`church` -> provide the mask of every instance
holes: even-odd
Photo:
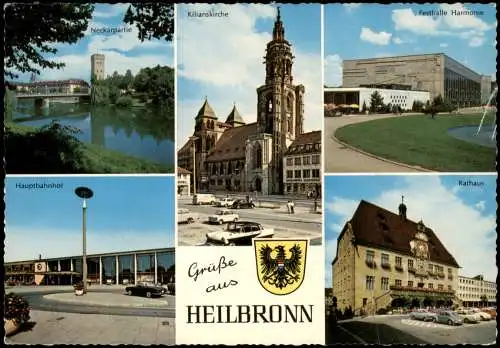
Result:
[[[264,195],[277,194],[300,194],[312,191],[321,192],[320,174],[314,181],[292,185],[285,185],[285,162],[287,154],[295,152],[290,150],[298,147],[312,149],[307,155],[321,157],[321,131],[304,133],[303,127],[304,117],[304,101],[305,87],[300,84],[294,84],[292,70],[294,57],[292,53],[291,45],[285,38],[285,31],[278,7],[278,14],[274,24],[272,40],[267,44],[265,59],[266,73],[265,84],[257,88],[257,122],[247,124],[234,104],[224,121],[220,120],[206,98],[195,118],[194,132],[187,142],[178,152],[178,167],[192,172],[196,192],[212,191],[257,192]],[[295,170],[301,172],[298,181],[302,180],[302,170]],[[321,163],[315,163],[319,170]],[[310,168],[303,169],[310,172]]]

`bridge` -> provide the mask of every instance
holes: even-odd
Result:
[[[41,99],[50,98],[54,98],[75,97],[83,97],[90,96],[90,91],[86,91],[88,92],[75,92],[71,93],[59,92],[50,92],[20,93],[16,93],[16,98],[21,99],[29,99],[31,98],[36,99],[43,98]]]

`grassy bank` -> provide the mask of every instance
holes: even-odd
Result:
[[[74,174],[78,173],[97,174],[103,174],[114,173],[118,174],[147,173],[173,173],[175,166],[167,166],[130,156],[92,144],[86,144],[79,141],[66,128],[52,125],[48,128],[42,129],[6,122],[5,127],[6,170],[7,174]]]
[[[388,159],[437,171],[462,172],[495,172],[496,149],[470,143],[454,138],[447,133],[448,129],[456,127],[479,124],[481,115],[437,115],[434,120],[429,116],[423,115],[421,116],[404,116],[395,118],[376,120],[346,126],[337,130],[334,135],[339,140],[369,153]]]

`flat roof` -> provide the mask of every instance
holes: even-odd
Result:
[[[429,93],[428,91],[406,90],[392,89],[388,89],[373,87],[326,87],[325,89],[324,87],[324,92],[355,92],[363,90],[377,90],[386,91],[405,92],[412,92]]]
[[[87,255],[87,259],[92,258],[98,257],[115,256],[127,255],[136,253],[139,254],[144,254],[156,252],[175,252],[175,247],[167,247],[169,248],[146,249],[140,250],[120,251],[110,252],[108,253],[90,254]],[[41,261],[51,261],[69,259],[78,258],[82,258],[82,255],[76,255],[74,256],[67,256],[51,258],[33,259],[28,260],[16,261],[4,262],[4,265],[10,265],[26,263],[31,263]]]
[[[447,55],[444,53],[428,53],[424,54],[417,54],[401,55],[391,56],[375,57],[367,58],[349,59],[345,59],[342,61],[351,61],[372,60],[379,59],[398,58],[411,57],[428,56],[443,55]]]

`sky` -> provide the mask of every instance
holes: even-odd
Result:
[[[42,70],[41,75],[37,76],[37,80],[76,79],[83,79],[90,82],[90,56],[95,53],[105,54],[105,75],[112,75],[114,71],[124,75],[129,68],[134,75],[141,69],[147,67],[174,65],[174,46],[172,42],[154,39],[142,42],[138,39],[136,27],[123,23],[123,18],[129,5],[124,3],[117,4],[95,4],[95,9],[84,37],[74,44],[56,44],[55,46],[59,51],[55,54],[44,54],[50,60],[66,63],[66,67],[62,69],[50,69]],[[92,28],[96,29],[107,28],[123,28],[133,29],[129,32],[114,33],[100,33],[92,32]],[[31,73],[21,73],[18,81],[29,81]]]
[[[194,130],[194,119],[206,96],[220,121],[224,121],[232,109],[234,102],[246,123],[256,122],[257,95],[256,89],[265,83],[265,65],[263,64],[266,45],[272,38],[272,31],[277,12],[276,5],[249,4],[222,5],[192,4],[178,6],[178,22],[177,26],[178,40],[177,64],[178,70],[178,114],[177,118],[178,148],[182,147]],[[292,49],[295,59],[292,71],[295,83],[305,85],[304,108],[304,131],[320,130],[322,126],[321,7],[317,4],[302,4],[300,5],[281,5],[281,17],[285,27],[285,37],[292,45]],[[211,10],[228,12],[228,17],[218,18],[209,18],[187,17],[187,11],[206,11]]]
[[[324,40],[325,60],[325,84],[329,86],[340,86],[342,82],[342,60],[431,53],[444,53],[480,74],[491,75],[496,81],[496,4],[470,4],[466,5],[458,4],[392,4],[388,5],[372,4],[329,4],[324,6],[325,36]],[[484,11],[484,16],[450,16],[452,9],[461,10]],[[420,11],[443,10],[448,12],[447,16],[432,17],[419,15]]]
[[[425,175],[360,176],[325,176],[325,271],[325,287],[332,287],[332,268],[331,263],[336,255],[337,239],[346,222],[351,219],[359,203],[363,199],[397,214],[402,194],[407,206],[407,215],[410,220],[417,221],[423,220],[424,224],[433,230],[447,250],[454,256],[460,267],[459,275],[471,277],[481,274],[489,281],[496,281],[497,272],[496,261],[496,175],[465,176],[461,175]],[[459,180],[469,180],[484,182],[483,188],[475,188],[459,186]]]
[[[5,193],[6,207],[5,254],[4,258],[6,262],[37,259],[39,254],[44,258],[49,258],[82,255],[82,201],[75,193],[76,188],[81,186],[90,187],[95,195],[87,202],[87,254],[174,247],[175,226],[174,187],[174,176],[112,176],[100,177],[96,176],[34,177],[20,177],[10,176],[6,178]],[[36,184],[57,184],[61,188],[26,189],[21,185]]]

